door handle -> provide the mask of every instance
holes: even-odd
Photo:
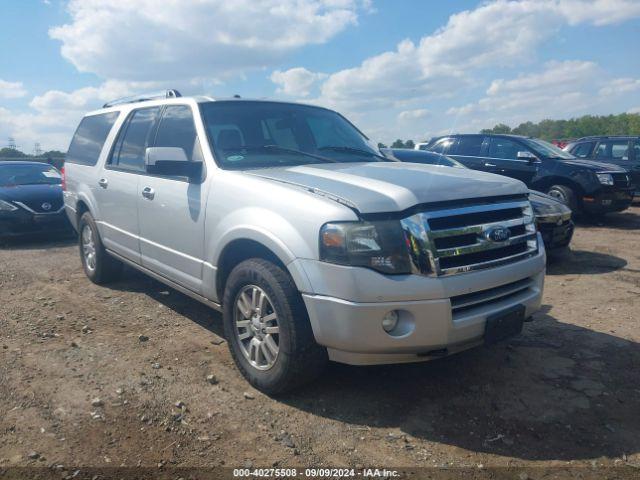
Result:
[[[488,167],[495,167],[498,165],[490,163],[486,162],[483,164]]]
[[[145,187],[142,191],[142,196],[152,201],[155,195],[155,190],[150,187]]]
[[[100,178],[98,182],[99,186],[105,189],[108,187],[108,180],[105,178]]]

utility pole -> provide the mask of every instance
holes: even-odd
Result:
[[[7,147],[10,149],[15,150],[17,150],[17,146],[16,145],[15,140],[13,137],[9,137],[8,139],[8,143]]]
[[[34,156],[38,157],[42,155],[42,152],[41,145],[39,142],[35,142],[33,152]]]

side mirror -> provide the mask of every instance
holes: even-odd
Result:
[[[194,161],[189,160],[184,149],[179,147],[148,147],[145,153],[145,166],[148,173],[160,175],[175,176],[183,176],[191,178],[201,175],[202,169],[202,162]]]
[[[530,165],[531,164],[535,164],[540,163],[537,157],[532,153],[528,151],[518,151],[516,159],[521,160],[528,161]]]

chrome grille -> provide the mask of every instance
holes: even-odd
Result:
[[[523,196],[522,200],[503,202],[489,203],[418,213],[401,221],[411,253],[413,264],[417,273],[436,275],[451,275],[500,265],[517,261],[536,254],[538,250],[537,236],[532,209],[527,198]]]

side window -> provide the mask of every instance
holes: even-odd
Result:
[[[80,123],[72,139],[66,158],[66,162],[92,166],[96,164],[108,135],[120,112],[110,112],[106,113],[84,117]]]
[[[594,145],[594,142],[584,142],[578,144],[573,148],[571,153],[575,156],[579,158],[588,158]]]
[[[455,144],[456,140],[455,138],[447,138],[449,137],[438,140],[430,150],[441,154],[450,154],[454,153],[452,150],[452,146]]]
[[[121,169],[136,171],[145,171],[145,166],[144,161],[146,148],[151,144],[154,128],[161,107],[151,107],[135,110],[132,112],[119,133],[119,137],[114,149],[109,163]]]
[[[516,159],[518,151],[527,151],[525,147],[514,141],[506,138],[492,137],[490,141],[488,156],[489,157],[501,159]]]
[[[620,160],[628,160],[629,156],[628,147],[630,143],[626,140],[611,140],[607,141],[601,142],[596,151],[595,158],[610,158]]]
[[[456,155],[467,156],[480,156],[481,152],[481,148],[484,140],[484,136],[477,136],[465,136],[459,137],[458,143],[455,152]]]
[[[192,112],[190,107],[185,105],[175,105],[166,107],[159,125],[154,146],[159,147],[178,147],[184,149],[187,157],[190,161],[203,161],[202,153],[196,132],[195,125]]]
[[[634,143],[634,147],[635,159],[636,161],[640,160],[640,140],[636,140]]]

